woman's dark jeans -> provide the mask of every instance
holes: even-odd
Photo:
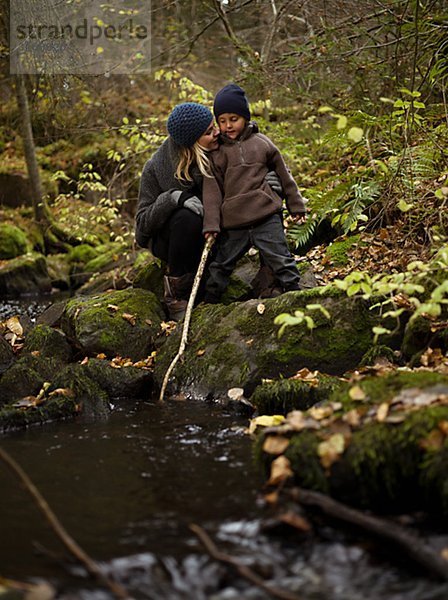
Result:
[[[152,251],[154,255],[167,263],[168,267],[169,275],[173,277],[179,277],[188,273],[196,273],[200,260],[204,244],[204,237],[202,232],[203,220],[199,215],[186,208],[180,208],[174,212],[163,228],[153,239]]]

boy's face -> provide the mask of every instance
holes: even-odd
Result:
[[[246,119],[239,115],[232,113],[224,113],[219,116],[217,120],[221,134],[225,135],[231,139],[237,139],[242,133],[246,126]]]

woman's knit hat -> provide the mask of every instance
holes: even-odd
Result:
[[[167,123],[167,129],[169,134],[178,145],[185,147],[191,147],[202,136],[209,126],[213,118],[211,111],[206,107],[200,104],[192,102],[187,102],[178,105],[174,108],[169,116]]]
[[[249,121],[251,117],[248,99],[243,89],[237,85],[232,83],[225,86],[216,94],[214,102],[214,112],[216,120],[222,113],[232,113],[243,117]]]

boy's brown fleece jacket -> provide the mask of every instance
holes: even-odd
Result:
[[[213,177],[204,177],[203,186],[204,221],[203,232],[218,232],[222,229],[234,229],[248,226],[282,210],[282,200],[265,181],[266,174],[274,169],[280,179],[285,197],[287,207],[291,215],[300,215],[306,212],[304,200],[278,149],[268,137],[259,133],[253,133],[252,124],[249,124],[238,141],[223,137],[223,142],[218,151],[211,153]]]

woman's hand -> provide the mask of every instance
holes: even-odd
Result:
[[[212,238],[212,239],[216,239],[216,238],[218,234],[217,232],[208,232],[204,233],[205,238],[207,241]]]

